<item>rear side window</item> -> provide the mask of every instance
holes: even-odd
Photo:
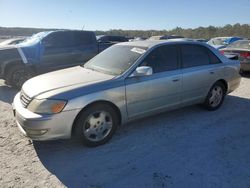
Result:
[[[210,60],[208,54],[205,49],[201,46],[195,45],[182,45],[181,47],[182,67],[184,68],[193,67],[197,66],[208,65]]]
[[[96,37],[95,37],[94,33],[90,32],[85,32],[78,31],[74,32],[74,40],[73,45],[79,46],[80,45],[87,45],[92,44],[96,41]]]
[[[206,49],[210,59],[210,64],[216,64],[221,63],[220,59],[212,52],[208,49]]]
[[[148,66],[152,67],[154,73],[158,73],[161,72],[174,70],[178,69],[178,50],[177,46],[173,45],[169,45],[167,46],[161,46],[155,49],[144,59],[143,66]]]

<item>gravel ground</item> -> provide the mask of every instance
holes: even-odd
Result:
[[[224,105],[218,110],[214,112],[208,112],[197,106],[193,106],[155,116],[131,123],[120,127],[114,137],[108,144],[95,148],[87,148],[78,143],[68,140],[45,142],[34,142],[22,136],[14,122],[11,109],[11,103],[16,91],[4,85],[0,79],[0,160],[0,187],[88,187],[92,188],[109,187],[171,187],[240,188],[250,188],[250,182],[250,99],[250,75],[243,77],[240,88],[226,97]]]

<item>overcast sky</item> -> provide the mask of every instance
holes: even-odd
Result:
[[[250,0],[190,0],[103,0],[0,0],[0,26],[9,27],[25,27],[48,28],[80,29],[93,30],[126,29],[144,29],[142,30],[154,29],[158,30],[165,29],[172,29],[178,26],[185,28],[193,28],[201,26],[222,26],[227,24],[244,23],[250,24]]]

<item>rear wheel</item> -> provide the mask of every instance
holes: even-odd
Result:
[[[96,146],[101,145],[109,141],[112,137],[119,123],[117,114],[115,110],[110,106],[106,104],[102,103],[98,104],[96,104],[92,106],[91,106],[82,112],[79,117],[75,123],[75,127],[74,131],[76,138],[82,141],[84,145],[92,147]]]
[[[219,82],[218,82],[213,85],[208,94],[204,103],[205,108],[211,111],[218,109],[222,104],[223,103],[226,92],[226,89],[223,83]]]

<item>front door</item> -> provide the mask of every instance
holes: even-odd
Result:
[[[181,91],[182,75],[178,65],[178,48],[174,45],[166,45],[158,47],[148,54],[146,58],[142,62],[140,66],[150,66],[153,70],[153,74],[148,76],[134,77],[129,77],[125,80],[126,90],[126,96],[128,117],[131,118],[142,115],[146,113],[150,113],[176,106],[180,103],[180,95]]]
[[[69,67],[79,64],[80,63],[76,60],[79,59],[81,55],[80,51],[75,48],[77,47],[73,45],[73,34],[69,32],[55,32],[48,36],[43,40],[41,45],[43,45],[43,54],[37,68],[38,72],[42,73]]]

